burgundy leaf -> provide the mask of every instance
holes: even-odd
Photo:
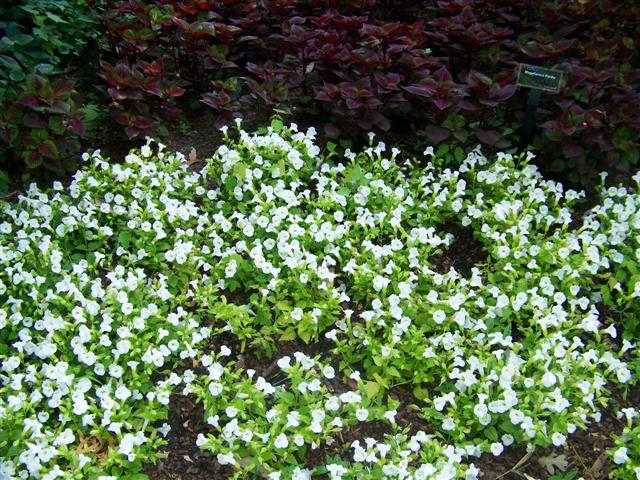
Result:
[[[451,132],[449,129],[431,124],[426,126],[423,131],[429,140],[435,144],[439,144],[451,136]]]
[[[70,130],[77,135],[83,138],[86,130],[86,126],[82,121],[78,120],[74,120],[69,123]]]
[[[139,135],[140,133],[140,131],[133,127],[126,127],[125,130],[125,132],[128,138],[131,139]]]
[[[372,112],[371,117],[372,123],[383,131],[388,131],[391,126],[390,120],[379,112]]]
[[[57,159],[59,154],[57,146],[55,144],[52,140],[45,140],[40,142],[38,146],[38,152],[43,156],[50,159]]]
[[[59,114],[69,114],[71,110],[71,106],[68,102],[57,101],[46,107],[45,108],[46,111]]]
[[[168,97],[179,97],[183,95],[186,91],[184,88],[173,86],[169,87],[164,89],[166,90],[163,90],[163,96]]]
[[[324,126],[324,130],[328,137],[333,138],[339,138],[340,134],[340,130],[335,127],[332,123],[325,123]]]
[[[142,100],[143,98],[142,92],[138,90],[129,88],[125,89],[112,88],[108,88],[107,91],[111,97],[115,101],[128,99],[137,100]]]
[[[513,96],[517,90],[517,86],[514,84],[512,85],[507,85],[499,89],[496,93],[497,93],[497,97],[501,100],[505,100]]]
[[[564,141],[566,142],[562,142],[562,150],[564,154],[568,158],[574,158],[579,156],[583,154],[584,150],[582,146],[574,142],[568,142]]]
[[[404,87],[401,88],[412,94],[424,97],[430,97],[437,91],[437,87],[432,84],[427,84],[421,83],[423,84],[415,84]]]
[[[349,109],[351,109],[351,110],[360,108],[362,106],[362,102],[358,100],[351,98],[347,98],[346,100],[346,104]]]
[[[30,113],[23,116],[22,123],[25,127],[35,128],[44,128],[46,125],[45,121],[38,115],[33,113]]]
[[[450,72],[443,66],[435,72],[434,73],[434,78],[440,83],[452,81],[452,77]]]
[[[483,143],[489,145],[493,145],[497,143],[501,138],[501,136],[499,132],[495,130],[488,130],[480,129],[475,132],[476,137]]]
[[[59,97],[68,95],[73,92],[73,82],[66,80],[56,80],[51,84],[53,94],[53,98],[57,98]]]
[[[443,110],[451,106],[452,102],[448,99],[446,97],[438,96],[436,97],[431,97],[431,100],[434,105],[441,110]]]
[[[36,107],[40,105],[40,101],[37,97],[24,94],[22,94],[17,98],[16,103],[23,106],[30,107]]]
[[[461,100],[459,104],[462,109],[469,111],[475,111],[480,110],[481,107],[470,101],[468,100],[465,99]]]

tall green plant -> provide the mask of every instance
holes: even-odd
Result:
[[[0,71],[0,100],[17,96],[23,83],[32,71],[42,75],[58,73],[68,65],[69,60],[80,59],[87,45],[99,37],[97,26],[91,7],[87,1],[53,0],[6,0],[0,6]]]
[[[72,76],[77,78],[81,58],[91,44],[97,42],[99,37],[98,24],[92,8],[95,2],[80,0],[7,0],[0,4],[0,111],[0,173],[7,177],[5,170],[19,171],[44,166],[46,171],[61,173],[76,165],[70,159],[79,149],[79,139],[84,133],[87,116],[81,107]]]

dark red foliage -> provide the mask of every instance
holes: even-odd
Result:
[[[0,141],[15,158],[17,164],[23,163],[30,169],[41,167],[62,174],[73,161],[69,156],[69,152],[77,152],[79,144],[79,138],[85,135],[84,111],[76,107],[79,97],[72,81],[61,79],[51,82],[44,77],[33,74],[26,81],[23,91],[15,100],[5,100],[0,111]]]
[[[640,4],[632,0],[441,0],[419,18],[428,18],[427,23],[375,18],[373,11],[385,12],[385,0],[379,0],[377,11],[372,0],[109,0],[103,18],[113,55],[103,65],[104,87],[112,99],[113,115],[132,135],[152,128],[168,115],[175,116],[178,107],[196,99],[228,118],[245,107],[291,111],[297,108],[330,119],[325,131],[339,133],[335,126],[387,130],[396,123],[422,125],[420,132],[435,143],[453,137],[460,141],[474,139],[503,148],[514,134],[507,126],[521,119],[527,91],[515,88],[515,73],[520,62],[558,68],[565,72],[565,82],[559,94],[544,94],[539,112],[541,132],[536,141],[539,147],[563,153],[565,163],[578,169],[598,159],[622,169],[638,161],[638,141],[640,130],[640,61],[638,51],[640,32]]]
[[[440,61],[425,54],[424,47],[425,38],[423,22],[407,23],[378,21],[362,15],[358,16],[343,15],[335,12],[328,12],[321,16],[295,17],[288,22],[288,31],[283,42],[284,57],[280,64],[304,77],[302,82],[297,82],[301,87],[298,96],[312,98],[327,106],[332,113],[342,118],[342,122],[353,123],[366,132],[374,126],[385,131],[390,128],[390,117],[408,113],[412,108],[410,99],[416,100],[416,106],[421,101],[409,87],[432,77],[431,70],[440,67]]]
[[[508,120],[511,115],[504,107],[514,112],[522,112],[526,91],[516,92],[513,85],[515,68],[519,62],[557,68],[565,72],[565,85],[558,94],[545,94],[539,114],[542,118],[541,138],[535,142],[543,149],[548,147],[550,152],[562,152],[565,159],[562,163],[576,169],[580,175],[599,161],[605,161],[598,168],[614,166],[623,170],[638,161],[640,110],[640,59],[636,43],[640,37],[640,4],[630,0],[539,1],[535,0],[456,0],[438,2],[440,15],[429,23],[428,37],[432,42],[433,55],[449,58],[448,67],[458,81],[464,80],[468,95],[459,105],[469,112],[471,121],[501,114]],[[497,137],[494,130],[490,136],[480,120],[477,124],[477,136],[482,142],[492,144]]]

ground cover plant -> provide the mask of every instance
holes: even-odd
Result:
[[[498,456],[513,448],[563,447],[577,430],[593,428],[605,410],[618,409],[628,426],[610,453],[617,479],[640,476],[637,415],[622,396],[637,380],[639,368],[636,344],[640,215],[637,174],[634,188],[601,186],[599,199],[577,225],[574,208],[583,195],[544,178],[531,163],[532,154],[484,156],[479,149],[470,152],[459,168],[451,169],[428,147],[420,157],[409,157],[370,136],[370,145],[362,151],[321,151],[313,127],[304,132],[278,121],[256,133],[223,128],[224,144],[200,166],[150,139],[119,163],[111,162],[99,151],[84,155],[85,164],[66,186],[57,181],[49,191],[33,185],[13,203],[1,203],[0,230],[0,478],[145,479],[144,464],[156,461],[170,429],[167,417],[172,398],[191,394],[202,409],[206,430],[196,440],[204,455],[213,455],[227,478],[305,479],[324,476],[334,479],[389,478],[478,479],[480,455]],[[457,240],[448,223],[470,228],[489,256],[468,273],[436,270],[436,258]],[[243,364],[245,352],[259,354],[270,369]],[[307,354],[304,349],[321,340],[332,344],[330,352]],[[298,352],[279,355],[280,342],[300,339]],[[407,425],[398,418],[413,403],[420,420]],[[401,386],[411,392],[411,399],[393,394]],[[372,433],[351,439],[353,429]]]
[[[638,163],[639,87],[637,42],[640,8],[633,0],[616,1],[601,0],[548,2],[483,0],[404,2],[388,0],[309,0],[226,1],[122,0],[90,1],[12,0],[0,6],[0,102],[2,106],[0,134],[0,192],[6,190],[7,172],[15,184],[25,171],[32,176],[62,175],[76,167],[70,163],[81,143],[93,145],[102,132],[100,144],[116,143],[107,131],[123,131],[128,138],[156,135],[166,139],[188,114],[202,119],[204,109],[212,109],[217,127],[237,116],[265,121],[274,113],[292,113],[299,123],[314,124],[327,136],[361,144],[370,129],[392,133],[394,139],[410,147],[416,134],[421,142],[434,145],[454,141],[472,149],[478,142],[501,151],[516,146],[523,119],[527,92],[514,84],[518,64],[527,63],[557,68],[566,74],[560,93],[543,95],[535,144],[538,153],[549,158],[547,170],[562,170],[571,180],[589,187],[601,168],[626,175]],[[72,86],[55,99],[55,111],[49,111],[51,95],[36,93],[29,86],[34,75]],[[106,129],[95,129],[95,120],[110,112],[111,122]]]

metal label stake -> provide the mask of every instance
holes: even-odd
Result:
[[[531,89],[527,99],[527,106],[524,123],[520,140],[520,150],[525,150],[531,143],[533,139],[535,131],[535,120],[540,98],[543,91],[557,93],[560,89],[563,77],[563,72],[559,70],[524,64],[520,64],[516,84]]]

